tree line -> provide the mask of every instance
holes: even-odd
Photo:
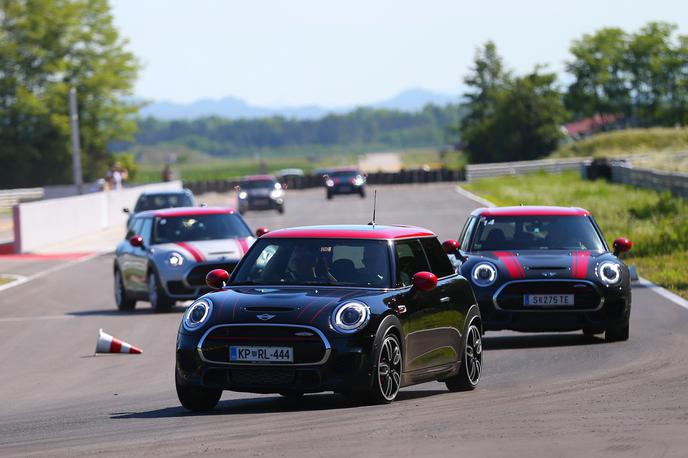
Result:
[[[604,28],[574,41],[570,47],[571,59],[566,62],[566,78],[570,83],[562,87],[556,74],[544,71],[544,67],[538,66],[530,73],[518,76],[507,69],[493,42],[489,42],[477,50],[471,70],[464,80],[469,89],[465,95],[466,102],[463,106],[467,115],[460,121],[459,132],[470,162],[484,162],[525,160],[540,157],[555,149],[564,135],[559,126],[567,122],[600,114],[621,115],[623,125],[636,127],[686,125],[688,121],[688,35],[677,35],[677,25],[661,22],[650,22],[635,32],[629,33],[619,28]]]

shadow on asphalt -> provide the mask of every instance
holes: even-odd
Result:
[[[484,350],[491,350],[520,349],[534,348],[557,347],[592,345],[601,344],[605,342],[603,338],[596,336],[586,336],[582,334],[525,334],[516,336],[485,336],[482,340]]]
[[[298,399],[288,399],[280,396],[272,397],[249,398],[220,401],[214,410],[206,412],[191,412],[180,406],[170,407],[148,411],[138,412],[117,412],[110,415],[110,419],[150,419],[180,417],[251,414],[279,413],[330,410],[360,407],[365,406],[342,395],[332,394],[311,394]],[[402,390],[395,402],[403,402],[449,392],[446,390],[414,390],[406,391]]]
[[[146,305],[131,311],[121,311],[113,308],[112,309],[89,310],[70,312],[66,313],[66,315],[77,316],[116,316],[139,315],[168,314],[169,313],[182,313],[187,309],[184,307],[176,306],[168,311],[162,312],[156,312],[149,306]]]

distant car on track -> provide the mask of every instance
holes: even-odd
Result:
[[[334,195],[343,194],[359,194],[361,198],[365,198],[366,175],[356,168],[346,167],[330,170],[325,177],[326,197],[331,200]]]
[[[619,254],[630,250],[632,242],[624,238],[615,239],[611,253],[601,231],[590,212],[581,208],[521,206],[516,207],[481,208],[472,212],[462,231],[458,241],[446,241],[443,245],[448,253],[454,255],[459,272],[471,281],[481,310],[485,330],[507,329],[526,332],[541,332],[582,330],[587,336],[605,332],[606,341],[628,340],[631,305],[630,269],[618,258]]]
[[[166,208],[187,207],[191,207],[195,206],[194,194],[188,189],[178,189],[180,190],[160,191],[145,191],[140,194],[135,205],[133,212],[128,208],[123,208],[123,212],[129,214],[127,222],[127,228],[133,216],[143,211],[162,209]]]
[[[210,270],[221,268],[231,272],[255,239],[248,226],[240,215],[234,209],[213,207],[185,207],[181,208],[146,211],[134,215],[125,240],[119,243],[116,249],[114,264],[114,284],[116,305],[121,310],[132,310],[138,300],[148,300],[155,311],[165,311],[170,309],[176,301],[193,299],[210,290],[205,283],[205,276]],[[267,229],[260,229],[256,232],[262,235]]]
[[[451,391],[476,388],[482,369],[481,317],[468,281],[455,273],[436,236],[426,229],[407,226],[368,226],[325,226],[284,229],[269,233],[258,239],[231,275],[221,270],[209,272],[207,284],[224,289],[202,296],[187,309],[179,329],[176,351],[176,388],[181,405],[192,410],[206,410],[215,407],[223,390],[281,394],[296,397],[308,392],[333,391],[364,398],[373,403],[387,403],[394,400],[402,386],[436,380],[443,381]]]
[[[273,175],[254,175],[244,177],[240,182],[238,190],[238,208],[240,213],[244,213],[250,210],[268,210],[273,209],[283,214],[285,207],[285,192],[282,186]]]

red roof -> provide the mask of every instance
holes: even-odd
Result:
[[[178,207],[174,208],[171,208],[155,210],[145,213],[151,213],[157,217],[168,217],[191,216],[197,215],[220,214],[232,214],[236,212],[233,208],[225,207]]]
[[[276,178],[272,175],[248,175],[250,176],[246,176],[241,180],[244,181],[255,181],[272,180],[276,180]]]
[[[471,215],[488,216],[587,216],[591,213],[584,209],[575,207],[541,206],[514,206],[510,207],[479,208],[473,211]]]
[[[334,225],[332,226],[312,226],[298,227],[276,230],[266,234],[260,238],[335,238],[358,239],[381,239],[385,240],[436,236],[433,232],[423,228],[411,226],[349,225]]]

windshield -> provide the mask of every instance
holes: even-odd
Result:
[[[240,188],[244,190],[269,188],[271,189],[276,187],[277,182],[273,180],[252,180],[248,181],[242,181],[240,184]]]
[[[252,235],[248,227],[242,219],[237,214],[203,214],[189,216],[167,217],[160,217],[156,218],[153,243],[159,244],[175,242],[196,241],[250,237]]]
[[[355,178],[360,175],[360,173],[356,171],[333,171],[328,174],[330,177],[337,178]]]
[[[294,238],[274,239],[259,239],[242,261],[231,284],[286,285],[328,285],[385,288],[390,287],[391,276],[388,245],[385,241],[344,239],[298,239]]]
[[[180,193],[181,194],[163,194],[141,195],[136,204],[134,211],[136,213],[149,210],[154,210],[168,208],[194,206],[193,201],[189,195]]]
[[[588,216],[505,216],[493,217],[480,217],[470,251],[529,250],[543,250],[547,249],[605,251],[604,245]]]

